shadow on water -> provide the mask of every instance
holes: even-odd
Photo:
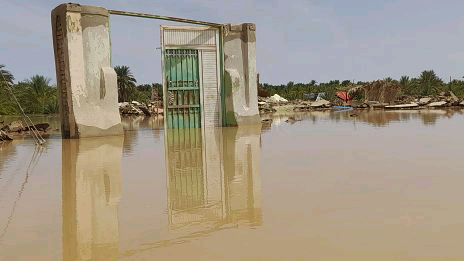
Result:
[[[261,182],[259,169],[261,126],[243,128],[192,129],[170,130],[166,131],[165,142],[167,194],[167,216],[169,237],[153,242],[147,242],[127,250],[120,250],[118,207],[122,194],[122,185],[121,160],[123,156],[123,147],[127,145],[124,137],[111,137],[75,140],[64,140],[62,147],[62,180],[63,256],[64,260],[106,260],[121,256],[130,256],[138,253],[202,238],[220,230],[241,227],[254,227],[262,225],[261,196]]]

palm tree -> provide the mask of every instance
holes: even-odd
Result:
[[[136,84],[137,82],[135,78],[130,70],[128,66],[115,66],[114,68],[117,74],[118,92],[118,99],[120,102],[124,102],[129,100],[130,96],[136,91]]]
[[[429,95],[437,93],[442,87],[443,85],[443,81],[437,76],[433,70],[426,70],[421,73],[421,74],[419,78],[419,84],[420,90],[422,95]]]
[[[14,77],[8,70],[4,69],[6,65],[0,64],[0,83],[5,83],[5,82],[11,85],[13,84]]]
[[[384,78],[384,81],[388,83],[398,83],[398,81],[393,79],[394,78],[389,77],[385,77],[387,78]]]
[[[45,108],[49,99],[55,95],[55,89],[50,86],[50,79],[44,76],[39,75],[35,75],[25,82],[29,88],[28,93],[28,97],[30,101],[34,101],[35,105],[41,106],[35,112],[45,113]]]
[[[0,64],[0,114],[11,114],[16,112],[16,107],[14,103],[13,103],[10,95],[11,95],[10,91],[8,90],[9,86],[8,85],[12,86],[14,78],[13,76],[8,70],[4,69],[5,65]]]
[[[412,94],[411,85],[411,81],[409,76],[401,76],[399,83],[402,89],[405,94]]]
[[[405,86],[407,86],[409,84],[410,78],[409,76],[401,76],[400,80],[399,81],[400,85]]]

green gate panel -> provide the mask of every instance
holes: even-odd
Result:
[[[164,58],[165,64],[165,75],[167,87],[167,94],[166,118],[167,128],[201,128],[201,114],[200,93],[199,70],[198,50],[188,49],[166,49]]]

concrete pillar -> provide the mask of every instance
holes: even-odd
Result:
[[[111,65],[111,49],[109,29],[109,14],[107,10],[99,7],[81,6],[77,4],[63,4],[52,10],[52,24],[55,60],[60,109],[62,134],[63,138],[74,138],[96,136],[119,135],[123,133],[118,107],[117,76]]]
[[[225,122],[227,126],[236,126],[252,124],[259,124],[260,120],[258,108],[257,91],[256,51],[256,28],[255,24],[247,23],[236,25],[226,25],[224,35],[224,50],[225,84],[224,88],[225,116]]]

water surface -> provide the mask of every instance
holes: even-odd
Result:
[[[0,260],[464,260],[464,254],[461,245],[464,228],[463,192],[460,186],[464,181],[461,156],[464,141],[461,137],[464,122],[463,111],[424,110],[420,111],[380,111],[352,113],[316,112],[268,116],[274,121],[259,127],[163,131],[162,120],[153,118],[124,118],[125,136],[62,141],[56,132],[50,136],[45,147],[37,151],[32,139],[25,138],[0,146]]]

